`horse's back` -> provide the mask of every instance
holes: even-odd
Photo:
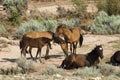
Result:
[[[51,39],[53,38],[53,36],[52,32],[46,31],[38,32],[40,31],[30,31],[32,32],[27,32],[25,35],[30,38],[36,38],[45,37]]]
[[[111,58],[111,62],[114,63],[120,63],[120,51],[116,51]]]
[[[81,33],[79,27],[76,27],[72,28],[72,35],[73,33],[72,38],[75,40],[79,40],[80,34]]]
[[[70,63],[73,63],[72,66],[74,68],[82,67],[90,65],[89,64],[89,63],[86,58],[86,55],[82,54],[72,54],[68,56],[67,60],[72,62]]]
[[[76,57],[76,65],[77,63],[79,67],[89,66],[89,62],[87,60],[86,55],[82,54],[77,54]]]

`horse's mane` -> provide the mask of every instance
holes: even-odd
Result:
[[[103,46],[99,45],[97,46],[89,53],[88,54],[95,52],[96,52],[97,48],[99,48]]]
[[[54,34],[54,32],[50,31],[46,31],[49,32],[47,33]]]
[[[62,38],[58,37],[54,37],[54,42],[60,44],[65,43],[65,42]]]
[[[74,31],[70,28],[69,30],[72,32]]]
[[[94,62],[95,61],[98,59],[99,59],[98,52],[97,53],[97,48],[100,48],[102,46],[100,45],[98,46],[97,46],[90,52],[86,55],[87,57],[87,59],[92,65]]]
[[[95,50],[96,52],[96,46],[92,51],[87,54],[87,56],[89,56],[93,54],[94,54]]]

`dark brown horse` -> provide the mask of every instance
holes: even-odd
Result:
[[[79,42],[80,47],[81,46],[83,42],[83,36],[81,34],[80,28],[79,27],[75,27],[70,29],[66,27],[67,26],[62,24],[58,26],[55,33],[55,36],[63,35],[66,42],[66,43],[70,43],[70,49],[71,53],[76,53],[76,50],[78,42]],[[67,45],[68,47],[68,44]]]
[[[98,67],[99,61],[100,63],[99,56],[102,60],[103,56],[103,49],[101,45],[96,46],[90,53],[89,53],[85,55],[86,54],[72,54],[65,58],[62,63],[60,67],[67,69],[71,69],[76,68],[87,66],[94,66]]]
[[[120,65],[120,51],[116,51],[111,57],[111,58],[110,62],[114,65]]]
[[[67,50],[68,52],[67,47],[65,41],[58,37],[54,37],[54,33],[50,32],[48,33],[52,35],[52,38],[46,35],[44,36],[46,37],[42,37],[38,38],[34,36],[34,38],[31,37],[33,36],[31,36],[29,31],[29,36],[27,35],[26,37],[26,34],[24,35],[20,41],[20,43],[21,55],[24,54],[22,55],[26,56],[27,48],[29,45],[29,52],[32,59],[34,59],[31,53],[32,48],[38,48],[37,54],[36,55],[36,59],[38,55],[38,52],[40,57],[41,57],[41,48],[45,45],[47,45],[47,48],[45,58],[46,60],[48,58],[49,48],[51,48],[51,46],[50,42],[53,40],[55,40],[53,41],[59,44],[60,44],[61,47],[65,55],[68,56],[68,54]],[[40,37],[39,36],[39,35],[36,36]],[[35,34],[35,32],[33,33]],[[37,31],[36,33],[37,35]]]
[[[34,46],[25,45],[25,40],[26,42],[28,38],[31,39],[38,39],[42,37],[47,38],[51,40],[53,39],[53,35],[54,33],[49,31],[45,31],[41,32],[37,31],[31,31],[33,32],[28,32],[24,35],[23,36],[21,40],[20,41],[20,49],[22,49],[21,52],[21,56],[23,53],[25,57],[27,51],[27,47],[29,46],[29,52],[32,58],[33,58],[31,52],[32,48],[37,48],[37,46]],[[47,46],[46,57],[46,59],[49,52],[49,48],[48,50],[49,47],[51,50],[51,46],[50,41]],[[33,42],[33,44],[34,44],[34,43]]]
[[[21,55],[24,54],[22,55],[26,56],[26,50],[28,46],[30,47],[29,50],[30,56],[32,57],[33,61],[34,59],[31,53],[31,49],[34,48],[38,48],[36,56],[36,59],[38,54],[39,54],[39,61],[42,62],[41,59],[41,51],[42,47],[46,45],[50,45],[50,43],[51,39],[43,37],[37,38],[31,38],[25,36],[25,34],[22,38],[22,39],[20,43],[21,46],[22,44],[21,49]],[[48,54],[49,50],[49,46],[47,46],[46,54]]]

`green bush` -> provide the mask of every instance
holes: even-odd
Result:
[[[98,72],[100,71],[93,67],[88,68],[88,67],[83,68],[85,69],[79,69],[75,72],[72,74],[75,76],[87,77],[88,76],[95,77],[100,76],[102,75]]]
[[[62,24],[64,24],[70,27],[71,28],[77,26],[78,28],[79,23],[79,19],[73,18],[71,19],[67,19],[62,21]]]
[[[105,76],[115,75],[119,76],[118,75],[120,72],[120,70],[118,70],[113,66],[109,64],[102,64],[99,69],[100,69],[100,73]]]
[[[18,65],[18,68],[19,66],[22,70],[22,73],[28,73],[28,72],[36,70],[35,69],[35,62],[31,60],[29,61],[27,61],[25,57],[21,57],[16,60],[16,61]]]
[[[100,11],[102,12],[99,12],[93,23],[88,27],[90,27],[90,31],[94,34],[119,34],[120,32],[120,16],[116,16],[112,15],[113,16],[108,16],[107,13],[103,12],[105,11]]]
[[[0,25],[0,36],[4,36],[2,35],[6,34],[6,30],[4,26],[1,24]]]
[[[57,74],[64,75],[65,74],[63,70],[62,69],[58,69],[56,66],[52,65],[51,65],[46,69],[43,70],[39,73],[42,75],[52,75]]]
[[[20,19],[22,15],[25,15],[25,13],[28,7],[27,2],[28,4],[28,0],[4,0],[4,4],[3,5],[5,8],[7,15],[9,21],[12,22],[12,25],[15,25],[20,23]]]
[[[86,0],[71,0],[75,8],[78,15],[81,19],[85,18],[86,10],[87,5],[85,1]]]
[[[19,67],[9,67],[11,68],[3,69],[1,67],[0,72],[0,74],[5,75],[15,75],[21,73],[19,69],[17,68]]]
[[[16,32],[18,34],[15,36],[19,37],[26,33],[26,32],[33,31],[50,31],[55,32],[55,30],[57,26],[57,21],[55,20],[44,20],[42,21],[32,20],[25,23],[22,23],[19,28],[18,28]]]
[[[109,14],[107,15],[113,15],[114,14],[115,15],[120,14],[120,9],[119,0],[102,0],[104,1],[100,0],[97,0],[97,6],[99,11],[105,11],[105,12]]]

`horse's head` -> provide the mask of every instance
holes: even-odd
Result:
[[[57,36],[63,34],[64,34],[64,30],[66,29],[66,25],[62,24],[60,24],[57,28],[55,34]]]
[[[55,44],[56,43],[59,44],[61,47],[65,55],[68,56],[68,50],[67,45],[65,41],[66,40],[64,40],[58,36],[55,36],[53,40]]]
[[[97,45],[94,50],[95,50],[97,55],[102,59],[104,57],[103,54],[103,50],[102,45]]]
[[[57,36],[63,33],[62,27],[63,29],[62,24],[58,26],[56,30],[55,35]]]

